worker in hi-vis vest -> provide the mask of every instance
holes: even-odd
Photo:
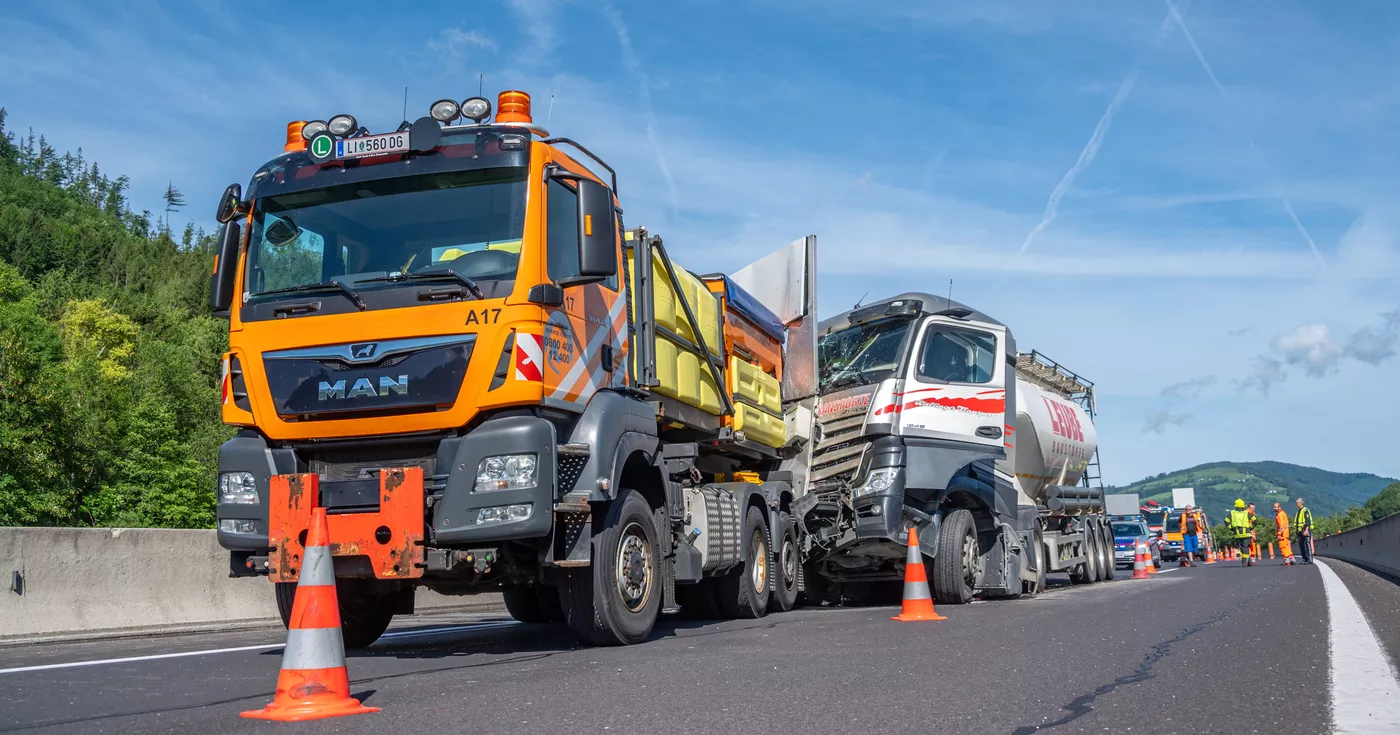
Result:
[[[1257,561],[1251,556],[1251,549],[1253,541],[1253,518],[1247,509],[1246,503],[1241,499],[1237,499],[1234,504],[1234,509],[1229,512],[1227,519],[1227,524],[1231,531],[1233,544],[1239,552],[1242,565],[1249,566],[1257,565]]]
[[[1290,532],[1290,520],[1287,514],[1282,508],[1281,503],[1274,502],[1276,534],[1280,555],[1284,565],[1291,565],[1295,563],[1293,557],[1289,538]]]
[[[1195,555],[1199,552],[1199,536],[1201,525],[1198,513],[1194,509],[1192,505],[1187,504],[1181,516],[1179,529],[1182,535],[1182,553],[1179,566],[1195,566]]]
[[[1298,509],[1293,522],[1293,537],[1295,542],[1299,547],[1302,564],[1312,564],[1313,558],[1312,538],[1313,520],[1311,512],[1304,504],[1302,497],[1296,499],[1296,505]]]
[[[1257,539],[1257,518],[1256,505],[1252,502],[1247,504],[1247,510],[1250,518],[1251,534],[1251,557],[1256,560],[1262,559],[1262,554]]]

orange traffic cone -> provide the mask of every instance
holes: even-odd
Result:
[[[946,620],[947,618],[938,614],[934,608],[915,528],[911,527],[908,532],[907,553],[902,610],[900,615],[890,618],[896,621]]]
[[[1269,560],[1273,560],[1275,558],[1274,545],[1271,541],[1268,545]]]
[[[1207,564],[1212,564],[1216,563],[1216,556],[1213,547],[1208,547],[1206,559],[1204,563]]]
[[[1145,568],[1148,575],[1154,575],[1158,573],[1152,557],[1149,551],[1144,561]]]
[[[1132,579],[1144,579],[1148,578],[1144,558],[1147,556],[1146,545],[1139,543],[1136,548]]]
[[[378,708],[365,706],[349,695],[349,685],[325,508],[313,508],[299,577],[274,701],[261,710],[241,712],[242,717],[281,721],[300,721],[376,712]]]

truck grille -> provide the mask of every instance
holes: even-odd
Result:
[[[363,450],[325,449],[304,452],[302,456],[306,460],[309,471],[319,475],[322,482],[377,479],[379,469],[391,468],[420,467],[423,471],[425,480],[435,474],[436,460],[436,445],[418,447],[385,448],[371,454],[378,455],[372,459],[367,459]]]
[[[813,452],[810,478],[813,482],[836,483],[850,483],[860,465],[867,443],[862,435],[865,419],[863,414],[822,423],[823,438]]]

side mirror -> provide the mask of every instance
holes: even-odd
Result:
[[[611,191],[604,185],[590,179],[580,179],[578,183],[579,203],[579,230],[580,234],[579,253],[579,278],[591,281],[602,280],[617,273],[617,218]]]
[[[216,221],[222,224],[229,222],[238,214],[242,207],[241,192],[241,185],[234,183],[227,187],[222,196],[216,212]]]
[[[210,304],[211,311],[216,314],[227,314],[230,310],[232,303],[241,237],[241,227],[237,222],[229,221],[223,224],[220,232],[211,279]]]

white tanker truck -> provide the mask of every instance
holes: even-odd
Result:
[[[806,492],[793,506],[804,531],[805,588],[808,599],[868,599],[896,594],[902,580],[908,527],[916,527],[938,602],[967,603],[975,596],[1010,597],[1043,591],[1047,572],[1067,571],[1075,583],[1086,584],[1114,577],[1112,534],[1103,514],[1103,490],[1092,486],[1097,465],[1093,385],[1037,353],[1018,353],[1010,330],[984,313],[936,295],[909,293],[858,308],[821,322],[817,331],[818,370],[812,442],[788,463],[795,476],[806,478]]]

